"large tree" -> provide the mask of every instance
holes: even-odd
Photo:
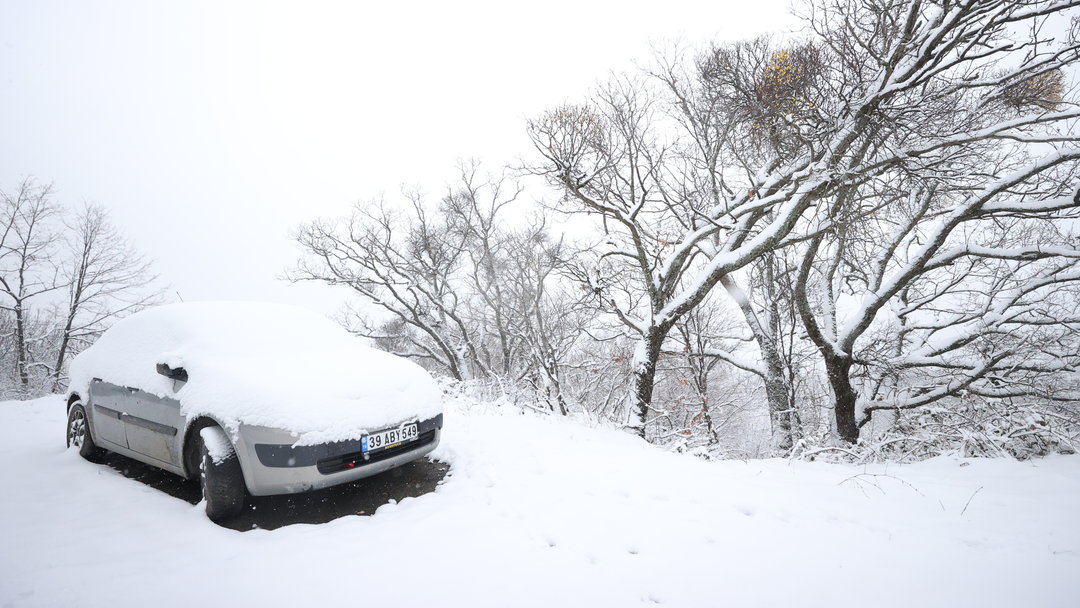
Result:
[[[114,320],[159,301],[159,293],[147,286],[154,283],[157,277],[151,273],[149,261],[133,247],[112,222],[106,210],[98,204],[84,204],[66,225],[67,249],[61,258],[63,282],[66,287],[66,298],[57,338],[56,354],[51,371],[53,379],[51,390],[55,392],[60,389],[66,362],[69,356],[91,342]]]
[[[765,40],[716,48],[690,64],[668,63],[651,79],[616,79],[585,104],[558,108],[530,122],[530,133],[541,160],[534,168],[564,192],[567,208],[599,217],[606,249],[597,253],[597,290],[603,290],[605,275],[636,287],[640,297],[606,297],[606,307],[640,338],[635,352],[630,421],[643,436],[649,417],[657,364],[666,337],[679,320],[702,303],[715,286],[782,247],[827,240],[839,227],[877,213],[891,213],[891,199],[865,197],[868,185],[915,168],[948,176],[958,157],[996,141],[1053,142],[1078,112],[1045,95],[1054,91],[1055,73],[1076,60],[1076,40],[1057,41],[1040,39],[1041,24],[1077,6],[1076,1],[1018,2],[975,0],[963,2],[867,0],[860,2],[816,2],[805,9],[811,38],[794,45]],[[949,198],[957,210],[974,203],[993,209],[1003,192],[1022,188],[1026,178],[991,172],[966,199]],[[840,436],[852,441],[858,429],[845,404],[836,409]],[[1048,162],[1031,166],[1037,171],[1065,168],[1075,156],[1064,149]],[[850,351],[818,345],[834,370],[850,357]],[[1069,200],[1054,191],[1041,206],[1058,207]],[[849,402],[842,385],[834,385],[838,404]],[[1020,210],[1034,205],[1029,195],[1016,200]],[[982,98],[981,106],[957,101]]]
[[[1080,203],[1076,120],[1080,113],[1063,96],[1062,71],[1078,59],[1080,47],[1074,38],[1045,34],[1044,20],[1061,17],[1075,2],[966,2],[935,4],[912,2],[901,12],[853,13],[844,7],[824,7],[812,22],[836,54],[876,66],[883,77],[866,93],[877,100],[870,131],[882,140],[877,149],[845,167],[845,177],[821,209],[820,221],[830,226],[799,246],[798,306],[804,326],[823,357],[834,400],[837,434],[854,443],[873,410],[913,408],[972,388],[974,383],[1011,366],[1022,349],[1001,347],[985,349],[981,357],[958,352],[975,341],[988,346],[996,333],[1017,334],[1027,306],[1070,281],[1077,250],[1068,237],[1047,240],[1056,230],[1024,230],[1025,225],[1068,222]],[[950,369],[949,378],[908,398],[883,395],[868,384],[863,395],[853,378],[865,372],[866,360],[860,361],[860,343],[874,349],[876,340],[864,340],[892,306],[900,325],[891,353],[877,353],[900,367],[915,368],[916,351]],[[865,45],[853,45],[844,32],[868,27],[896,29],[895,41],[885,54]],[[983,293],[979,302],[962,301],[958,293]],[[920,50],[913,57],[902,52],[905,47]],[[1037,270],[1025,265],[1042,259]],[[1012,260],[1024,265],[988,262]]]

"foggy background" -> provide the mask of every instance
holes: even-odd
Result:
[[[691,45],[787,29],[787,3],[771,0],[750,3],[684,2],[415,3],[271,2],[1,2],[0,11],[0,187],[11,189],[25,175],[56,184],[56,200],[66,205],[91,200],[107,206],[120,230],[151,258],[171,298],[272,300],[298,303],[331,313],[348,294],[313,285],[291,286],[277,278],[299,253],[288,238],[291,227],[319,216],[344,214],[352,203],[384,195],[393,201],[404,184],[438,196],[461,158],[478,157],[494,168],[529,152],[525,119],[561,102],[580,99],[608,71],[627,69],[678,37]]]

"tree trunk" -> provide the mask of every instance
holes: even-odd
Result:
[[[632,392],[630,396],[631,408],[629,426],[636,429],[639,436],[645,439],[646,424],[652,400],[656,369],[666,331],[658,327],[650,327],[648,331],[639,339],[632,362],[633,367]]]
[[[75,275],[69,300],[69,306],[53,373],[53,384],[52,389],[54,393],[59,390],[60,380],[69,344],[74,321],[83,304],[83,297],[88,273],[90,268],[92,252],[96,250],[95,243],[101,243],[98,238],[104,226],[103,221],[103,216],[97,215],[91,216],[88,208],[86,218],[82,226],[82,241],[81,254],[76,263]]]
[[[754,308],[748,296],[732,277],[721,278],[721,283],[741,310],[761,353],[765,369],[763,378],[771,424],[771,448],[776,456],[786,456],[793,446],[791,393],[789,389],[779,342],[779,308],[776,301],[781,297],[775,290],[775,280],[770,264],[765,269],[767,274],[763,287],[768,295],[767,310],[763,318]]]
[[[73,323],[73,319],[69,316],[63,330],[53,373],[52,393],[59,390],[63,367],[70,340],[70,336]]]
[[[761,348],[766,368],[766,375],[764,380],[771,424],[771,446],[775,456],[785,456],[789,454],[793,446],[792,417],[793,404],[789,401],[791,392],[788,386],[781,359],[774,347],[776,343],[769,343],[770,348]]]
[[[19,379],[24,393],[29,392],[29,374],[27,369],[28,361],[28,356],[26,340],[25,313],[20,302],[14,306],[14,312],[16,324],[16,350],[15,371]]]
[[[550,367],[546,366],[544,368],[547,379],[548,400],[550,405],[552,397],[554,397],[555,404],[552,404],[552,409],[557,404],[560,414],[564,416],[568,415],[568,409],[562,392],[561,381],[559,377],[557,366],[553,364]]]
[[[709,436],[708,441],[708,446],[715,446],[719,444],[719,439],[718,432],[715,426],[715,422],[710,413],[708,400],[703,397],[702,400],[702,409],[701,413],[706,424],[706,430]]]
[[[701,414],[705,422],[708,435],[708,445],[714,446],[719,444],[718,433],[710,411],[708,394],[709,382],[709,375],[715,361],[711,362],[703,357],[695,360],[692,356],[689,363],[694,371],[695,385],[701,404]],[[689,344],[689,335],[686,340]],[[699,341],[698,348],[702,346]]]
[[[846,356],[826,355],[825,360],[826,369],[830,385],[834,395],[834,408],[837,433],[841,440],[853,444],[858,441],[859,431],[856,416],[857,395],[851,384],[850,377],[850,371],[852,364],[851,358]]]

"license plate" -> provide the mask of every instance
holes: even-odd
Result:
[[[407,423],[396,429],[391,429],[367,435],[361,438],[362,448],[362,452],[366,453],[389,448],[417,439],[419,434],[417,423]]]

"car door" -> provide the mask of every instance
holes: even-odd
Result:
[[[126,435],[122,418],[126,405],[129,389],[94,378],[90,384],[89,391],[89,401],[93,411],[91,415],[93,439],[102,441],[103,447],[109,448],[104,442],[121,447],[127,447]]]
[[[174,398],[162,397],[136,389],[131,389],[128,398],[128,406],[121,416],[129,449],[160,462],[180,466],[177,445],[183,420],[180,410],[180,402]]]

